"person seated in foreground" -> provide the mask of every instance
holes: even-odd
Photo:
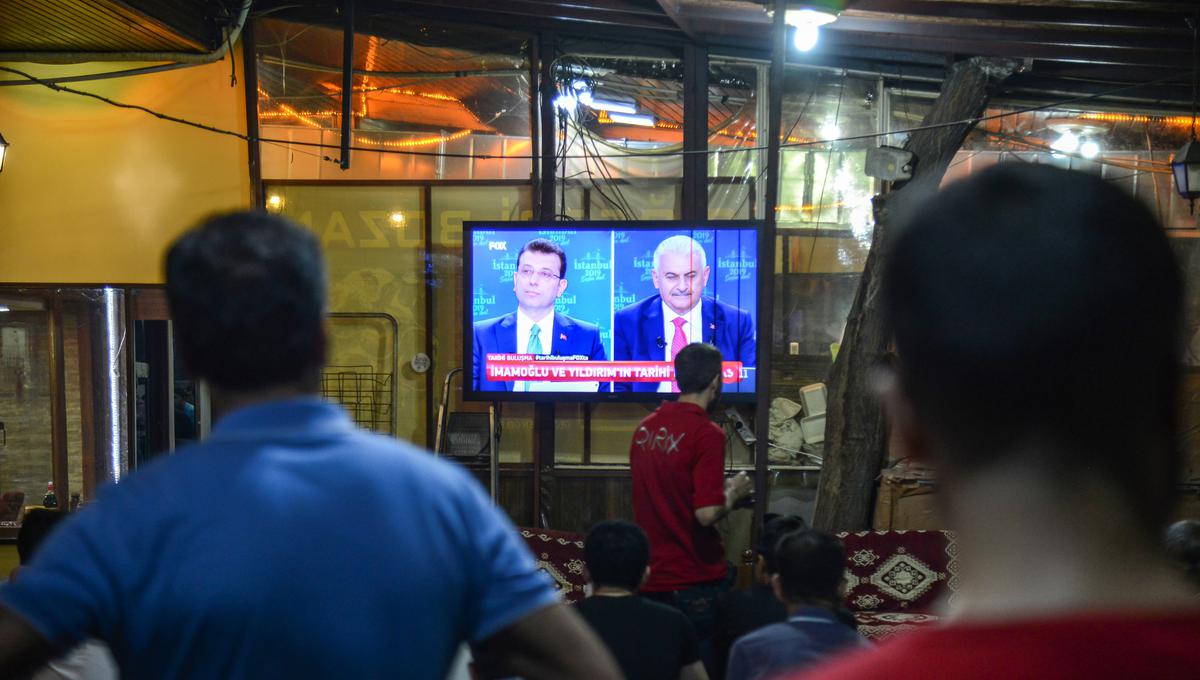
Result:
[[[31,676],[31,680],[116,680],[119,676],[112,655],[104,644],[95,640],[88,640],[49,662]],[[30,563],[44,541],[67,515],[57,510],[34,508],[25,513],[18,531],[16,546],[20,566],[14,568],[9,577],[10,581],[18,579],[24,568]]]
[[[840,541],[831,535],[811,529],[801,529],[781,536],[774,550],[779,570],[770,578],[774,594],[786,607],[787,621],[772,624],[738,639],[730,652],[726,678],[730,680],[757,680],[774,677],[782,672],[804,668],[847,648],[857,648],[866,644],[852,625],[847,625],[838,612],[844,593],[845,552]]]
[[[325,267],[316,237],[282,218],[261,213],[235,213],[214,218],[181,236],[166,257],[167,295],[182,357],[195,376],[209,385],[217,421],[208,440],[152,462],[113,485],[50,537],[32,566],[0,590],[0,677],[12,678],[90,636],[107,642],[126,678],[423,678],[442,680],[460,642],[473,643],[485,675],[518,675],[529,678],[620,678],[619,670],[599,640],[557,596],[513,528],[466,471],[395,439],[358,429],[342,408],[317,396],[328,342]],[[358,511],[349,523],[342,509],[349,500]]]
[[[628,680],[707,680],[708,676],[700,657],[696,633],[690,621],[675,608],[639,597],[636,593],[649,576],[649,543],[645,533],[637,526],[627,521],[612,520],[599,523],[587,534],[584,547],[586,571],[592,590],[592,595],[575,606],[609,648]]]
[[[775,594],[771,584],[773,575],[779,572],[775,549],[781,537],[805,527],[804,521],[798,516],[768,516],[759,534],[755,549],[754,581],[750,588],[724,593],[715,601],[714,609],[713,654],[716,680],[723,679],[728,665],[729,651],[735,641],[742,636],[771,624],[784,621],[787,617],[787,608]]]
[[[1169,526],[1166,532],[1164,544],[1167,554],[1182,570],[1195,587],[1200,588],[1200,521],[1194,520],[1181,520]]]
[[[1141,202],[1097,176],[1038,165],[1008,162],[951,185],[921,205],[888,246],[881,294],[899,358],[897,368],[875,375],[900,452],[937,468],[941,516],[957,533],[959,576],[955,607],[947,625],[904,633],[869,651],[833,661],[801,677],[824,680],[869,678],[916,679],[1195,678],[1200,664],[1200,612],[1188,583],[1163,554],[1159,539],[1171,511],[1179,472],[1182,287],[1179,265],[1161,227]]]

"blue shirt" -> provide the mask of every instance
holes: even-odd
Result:
[[[867,645],[856,631],[838,620],[831,610],[818,607],[802,607],[785,622],[770,625],[744,636],[736,641],[730,652],[726,680],[756,680],[807,667],[839,650]]]
[[[231,413],[219,422],[208,441],[159,460],[101,492],[99,500],[67,521],[51,536],[19,580],[0,589],[0,604],[16,612],[49,640],[66,648],[89,636],[107,640],[126,678],[226,678],[373,677],[444,678],[459,641],[480,641],[558,598],[512,527],[465,471],[408,445],[357,429],[339,407],[309,398],[254,405]]]

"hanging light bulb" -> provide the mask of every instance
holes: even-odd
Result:
[[[579,102],[578,98],[570,94],[563,93],[556,96],[553,100],[553,104],[555,108],[566,113],[570,113],[575,111]]]
[[[1080,141],[1078,137],[1070,130],[1063,131],[1059,138],[1051,145],[1051,149],[1069,154],[1074,153],[1079,149]]]
[[[812,50],[819,43],[819,27],[814,25],[802,25],[796,27],[793,39],[793,43],[796,49],[802,52],[807,52]]]
[[[284,205],[284,200],[279,194],[272,194],[267,198],[266,205],[268,212],[277,213],[281,212]]]
[[[818,131],[818,133],[821,139],[826,141],[839,139],[841,135],[840,127],[835,122],[827,122],[822,125]]]
[[[807,0],[804,2],[798,3],[791,9],[786,10],[784,20],[787,25],[795,27],[793,43],[797,50],[804,52],[812,50],[819,42],[820,27],[831,23],[837,19],[840,4],[829,0]]]

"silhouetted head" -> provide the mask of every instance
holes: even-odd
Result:
[[[1167,515],[1177,470],[1176,436],[1181,326],[1181,276],[1162,229],[1141,202],[1096,176],[1044,166],[1014,163],[999,165],[952,185],[923,205],[897,236],[888,254],[883,292],[900,359],[900,390],[912,405],[913,419],[926,431],[933,460],[950,475],[976,475],[1025,455],[1020,462],[1066,490],[1085,474],[1124,497],[1141,527],[1156,533]]]
[[[714,379],[718,379],[721,373],[723,357],[719,349],[713,345],[704,343],[691,343],[679,351],[674,360],[675,378],[682,394],[699,394],[710,386]]]
[[[589,532],[585,540],[584,552],[585,562],[594,588],[613,587],[636,592],[641,586],[649,560],[649,542],[643,530],[636,525],[623,520],[608,520],[599,523]]]
[[[789,534],[806,528],[804,520],[796,515],[775,516],[765,522],[755,547],[756,554],[762,558],[763,569],[766,575],[772,575],[779,572],[777,552],[779,542],[782,537]]]
[[[325,359],[326,276],[322,255],[316,239],[308,232],[281,217],[258,212],[240,212],[212,217],[176,240],[166,257],[167,293],[179,348],[186,364],[196,375],[227,391],[251,391],[298,384],[314,390]]]
[[[842,599],[840,593],[845,567],[845,553],[841,541],[832,535],[813,529],[803,529],[783,535],[775,548],[778,564],[778,592],[788,604],[817,603],[834,606]]]

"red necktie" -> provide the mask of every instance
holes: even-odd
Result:
[[[673,362],[678,353],[687,345],[687,339],[683,330],[683,326],[687,323],[686,319],[682,317],[678,317],[673,320],[675,329],[671,345],[671,358]],[[678,382],[673,380],[671,387],[673,393],[680,393]]]

